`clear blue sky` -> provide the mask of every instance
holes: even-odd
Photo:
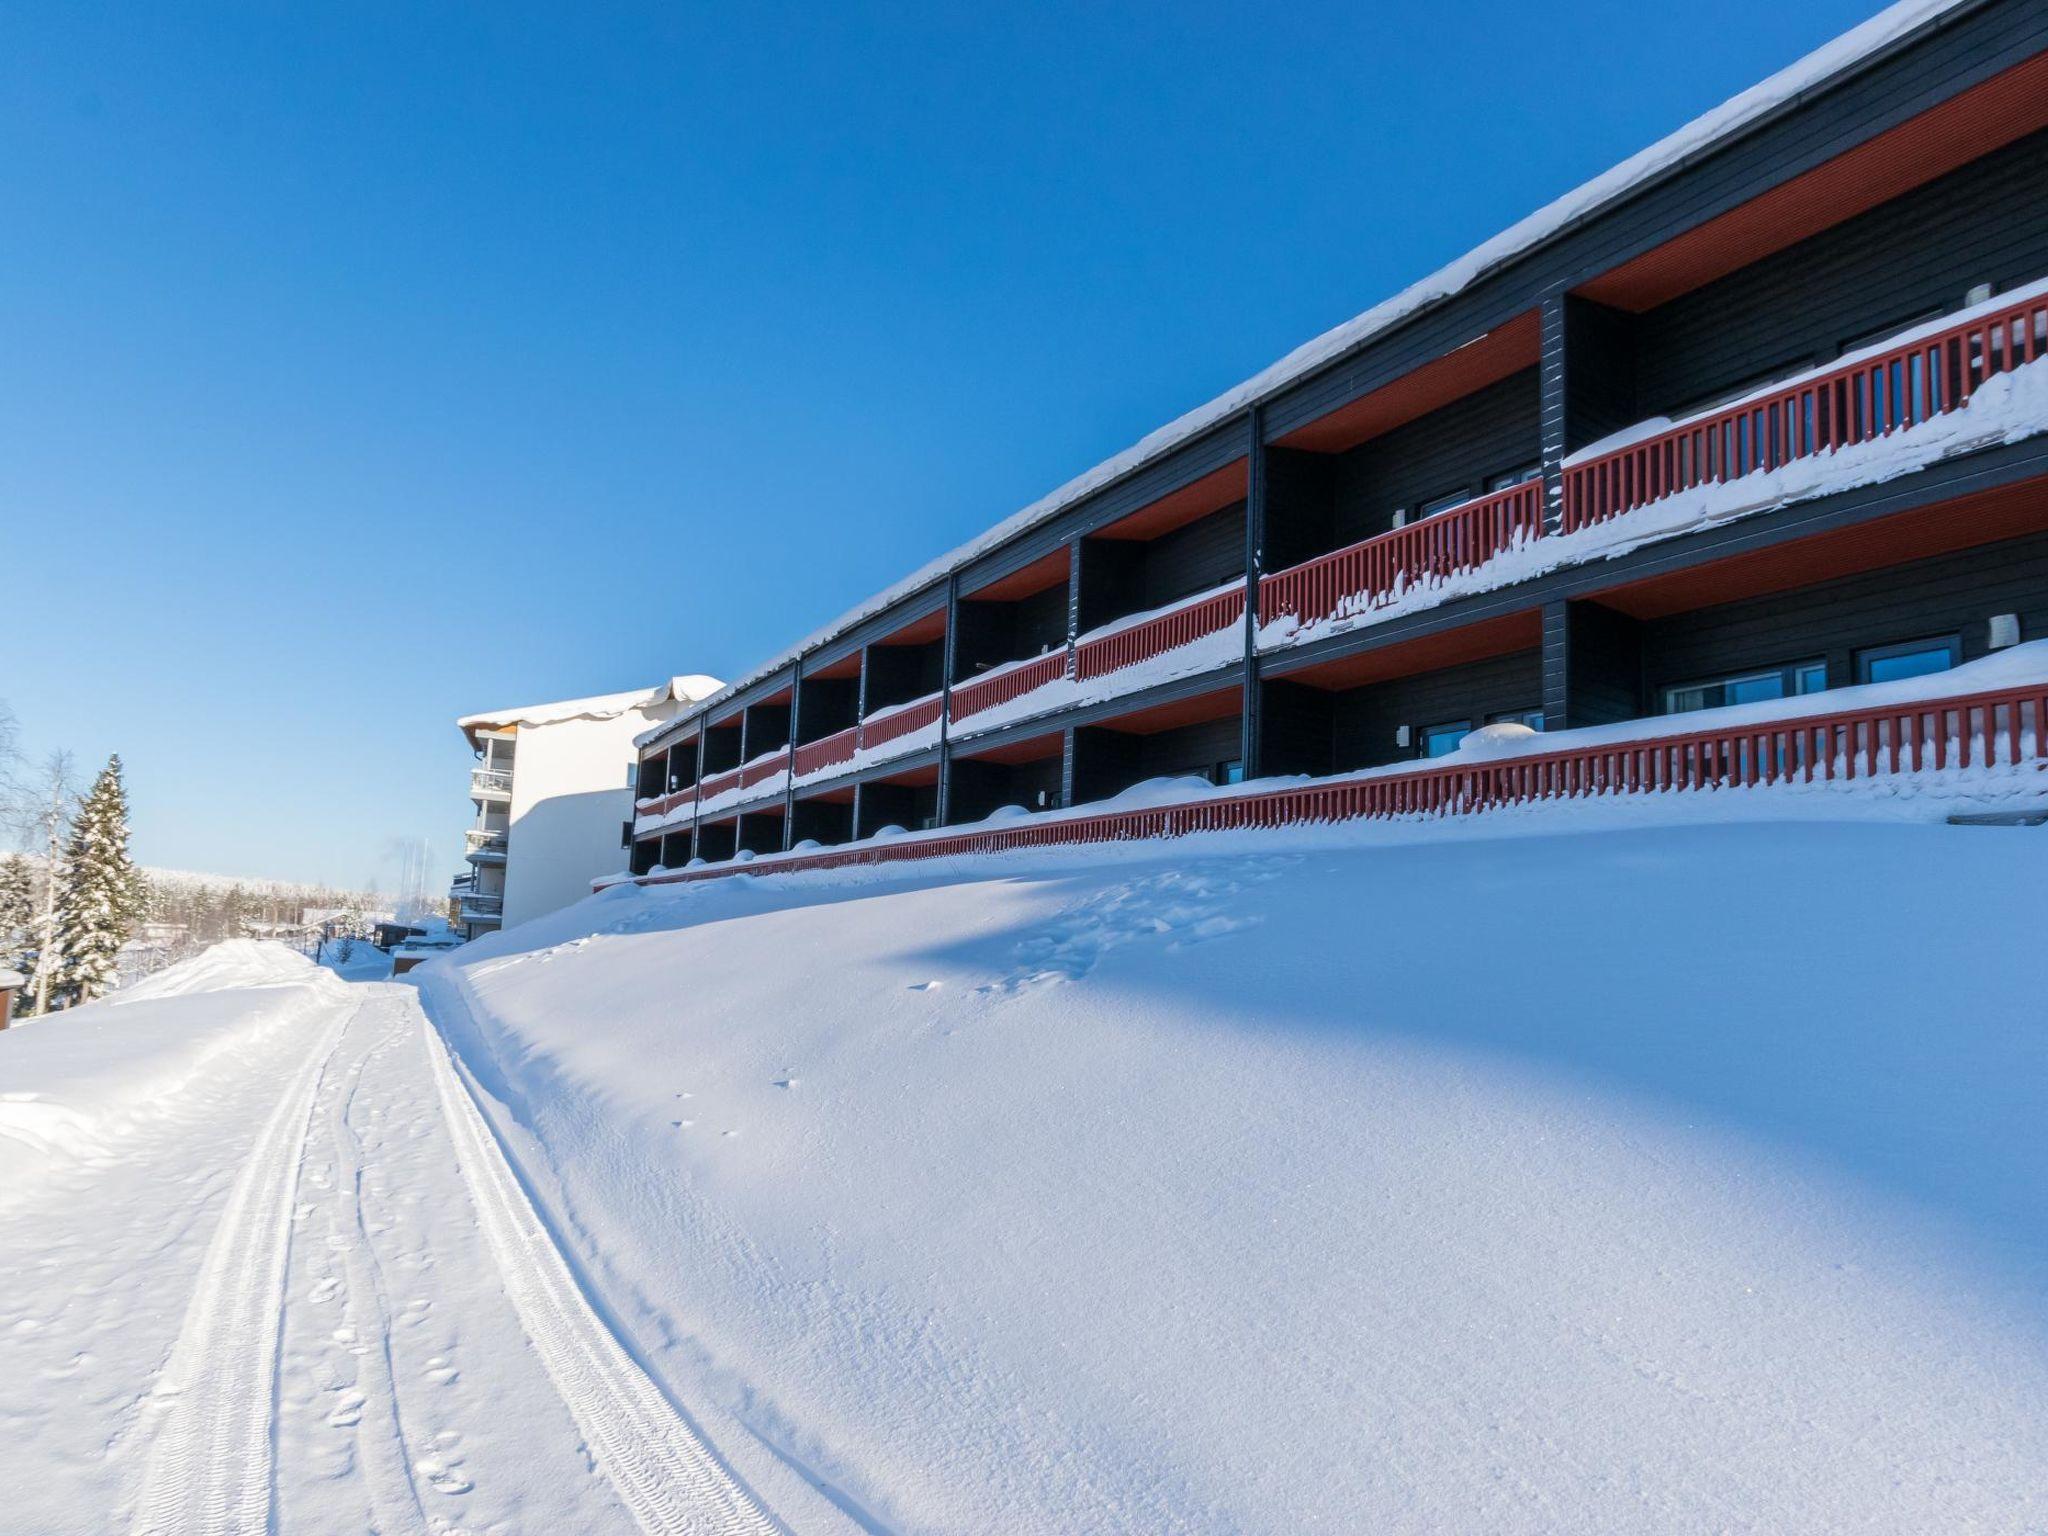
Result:
[[[648,685],[676,671],[734,676],[881,586],[1864,17],[1873,0],[1644,7],[1630,0],[1570,4],[1031,6],[115,5],[21,0],[0,17],[0,686],[33,750],[127,759],[140,857],[155,864],[289,878],[372,879],[391,838],[428,836],[448,874],[457,870],[467,753],[451,719],[468,710]]]

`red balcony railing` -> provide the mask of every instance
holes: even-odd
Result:
[[[1896,778],[1906,774],[1957,769],[2048,769],[2048,686],[2030,686],[1574,747],[1487,762],[1417,768],[1283,790],[1216,796],[1172,806],[1068,817],[1051,816],[1002,827],[929,836],[647,877],[641,883],[828,868],[1011,850],[1175,837],[1192,833],[1369,819],[1467,814],[1512,804],[1619,794],[1694,792],[1822,781]]]
[[[1069,675],[1070,652],[1063,646],[1022,663],[1013,664],[964,684],[957,685],[951,690],[950,719],[957,722],[1023,696],[1047,684]]]
[[[742,788],[751,788],[785,771],[790,763],[789,748],[785,747],[769,755],[764,755],[742,766],[739,772],[739,783]]]
[[[708,775],[701,779],[698,788],[698,798],[700,802],[710,800],[741,785],[742,769],[736,768],[714,775]]]
[[[1543,536],[1543,482],[1531,479],[1336,552],[1260,578],[1260,615],[1262,623],[1285,617],[1307,624],[1382,605],[1407,586],[1473,569],[1522,540]]]
[[[859,727],[854,726],[796,748],[793,761],[795,776],[802,777],[851,760],[859,747]]]
[[[1563,527],[1568,533],[1699,485],[1728,481],[1879,437],[1961,408],[1987,380],[2048,354],[2048,296],[2037,296],[1688,422],[1565,470]]]
[[[1240,586],[1207,597],[1077,646],[1075,675],[1083,681],[1107,675],[1179,648],[1243,621],[1245,590]]]
[[[865,750],[884,745],[935,724],[940,717],[941,695],[934,694],[893,708],[887,713],[869,717],[860,726],[860,747]]]

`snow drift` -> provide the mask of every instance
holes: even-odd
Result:
[[[33,1192],[40,1171],[52,1158],[88,1158],[176,1096],[187,1083],[214,1068],[223,1054],[244,1051],[346,992],[346,983],[282,945],[248,940],[227,941],[98,1002],[0,1031],[0,1207]]]
[[[1708,824],[1586,831],[1644,815],[1630,806],[1517,819],[1517,836],[1387,829],[1148,849],[985,858],[974,864],[617,889],[416,972],[543,1208],[619,1326],[684,1401],[713,1403],[756,1438],[723,1436],[727,1454],[793,1463],[870,1529],[915,1531],[2030,1529],[2047,1488],[2048,1070],[2030,935],[2048,833],[1891,824],[1728,824],[1725,804]]]

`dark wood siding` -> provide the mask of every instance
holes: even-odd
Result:
[[[1987,654],[1989,617],[2017,613],[2023,641],[2048,636],[2048,533],[1814,586],[1650,621],[1643,626],[1642,652],[1648,709],[1660,708],[1663,688],[1740,670],[1817,659],[1827,661],[1830,687],[1855,682],[1854,656],[1861,649],[1942,634],[1959,634],[1965,661]]]
[[[2048,133],[2042,131],[1898,198],[1636,318],[1637,418],[1670,413],[1756,380],[1828,361],[1875,330],[1903,327],[1931,312],[1959,309],[1972,285],[1988,282],[2000,290],[2048,274]]]
[[[1420,757],[1421,728],[1466,719],[1475,729],[1491,714],[1537,709],[1543,700],[1540,651],[1532,649],[1457,667],[1374,683],[1332,696],[1333,769],[1338,772]],[[1410,726],[1414,737],[1405,749],[1396,743],[1397,727]]]
[[[1449,493],[1480,494],[1488,478],[1540,460],[1538,371],[1531,367],[1335,457],[1331,469],[1332,509],[1331,547],[1339,547],[1387,531],[1396,508],[1413,509],[1421,503]]]

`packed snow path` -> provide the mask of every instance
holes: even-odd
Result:
[[[213,994],[267,1010],[149,1117],[77,1155],[59,1155],[0,1217],[5,1292],[0,1308],[0,1426],[10,1441],[0,1467],[27,1504],[11,1506],[8,1529],[69,1530],[91,1508],[95,1527],[181,1533],[571,1529],[750,1535],[778,1530],[594,1314],[533,1210],[409,987],[328,985]]]

